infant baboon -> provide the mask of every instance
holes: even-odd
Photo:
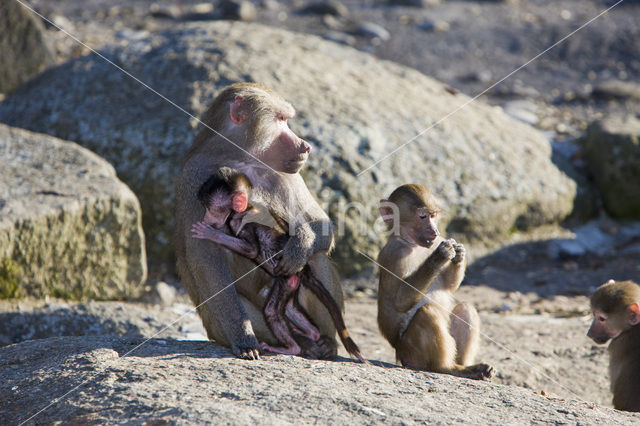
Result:
[[[383,335],[395,349],[397,359],[403,366],[476,379],[491,378],[494,372],[492,367],[486,364],[471,364],[477,350],[479,338],[479,317],[474,307],[466,303],[455,304],[453,296],[464,276],[465,266],[465,248],[453,240],[444,240],[438,232],[437,221],[440,209],[434,195],[422,185],[409,184],[398,187],[387,200],[381,200],[380,213],[392,234],[379,255],[380,273],[378,295],[378,324]]]
[[[246,175],[234,169],[223,167],[203,184],[198,193],[198,198],[206,209],[203,221],[194,224],[192,230],[194,238],[211,240],[243,255],[253,260],[275,278],[270,288],[263,309],[265,320],[276,338],[285,347],[274,347],[265,342],[261,342],[261,349],[272,352],[293,355],[301,354],[317,358],[333,357],[335,350],[333,339],[322,336],[298,300],[298,293],[301,285],[311,290],[326,307],[334,321],[340,337],[347,351],[361,361],[366,363],[357,346],[349,336],[339,307],[331,295],[306,265],[302,271],[287,277],[276,273],[277,260],[278,254],[286,244],[289,236],[276,228],[286,229],[286,223],[278,224],[267,211],[260,212],[248,203],[251,184]],[[232,236],[221,231],[225,225],[229,226]]]
[[[593,315],[593,321],[587,335],[598,344],[603,344],[612,339],[608,348],[610,359],[611,390],[613,394],[613,404],[616,409],[628,411],[640,411],[640,325],[640,286],[632,281],[622,281],[618,282],[611,280],[597,288],[591,299],[591,307]]]

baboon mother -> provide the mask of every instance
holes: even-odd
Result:
[[[186,155],[176,188],[175,235],[174,241],[177,259],[177,267],[183,283],[198,310],[209,338],[230,347],[237,356],[248,359],[259,359],[259,340],[278,345],[263,317],[262,309],[272,278],[251,261],[212,242],[191,237],[191,225],[203,219],[204,209],[197,199],[197,191],[210,175],[224,165],[237,169],[248,175],[254,188],[253,194],[257,202],[267,207],[275,217],[287,222],[291,236],[284,248],[278,263],[277,272],[286,275],[296,273],[308,263],[342,308],[343,294],[337,275],[326,255],[333,245],[332,226],[327,216],[310,193],[299,172],[307,160],[311,147],[288,128],[287,120],[295,115],[295,109],[280,96],[266,87],[251,83],[238,83],[225,88],[214,100],[202,119],[205,127],[196,137]],[[335,329],[328,312],[314,296],[307,292],[301,292],[300,301],[322,333],[335,339]]]

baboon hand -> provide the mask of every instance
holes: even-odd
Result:
[[[300,239],[294,236],[288,240],[279,256],[279,261],[274,273],[278,275],[292,275],[302,270],[309,260],[313,253],[311,249],[303,246],[300,243]]]
[[[213,239],[217,233],[222,233],[222,231],[215,230],[209,225],[204,222],[197,222],[192,225],[191,231],[192,233],[192,238],[201,239]]]
[[[455,255],[451,260],[452,263],[457,264],[461,264],[465,259],[466,255],[466,251],[462,243],[457,243],[455,240],[451,239],[452,245],[454,249],[455,253]]]
[[[433,255],[436,261],[444,263],[453,259],[456,255],[456,251],[451,241],[452,240],[443,240],[439,245],[434,252]]]

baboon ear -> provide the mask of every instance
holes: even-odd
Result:
[[[635,302],[628,306],[629,311],[631,312],[631,316],[629,320],[629,324],[632,325],[637,325],[640,321],[640,307],[639,303]]]
[[[235,212],[242,212],[246,210],[248,205],[248,196],[246,192],[241,192],[235,194],[232,199],[232,207]]]
[[[380,214],[382,218],[385,223],[391,225],[393,224],[393,220],[394,212],[391,206],[391,202],[385,199],[381,199],[379,208]]]
[[[245,101],[242,97],[238,95],[230,105],[230,118],[234,124],[242,124],[248,117],[248,113]]]

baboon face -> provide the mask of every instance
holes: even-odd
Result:
[[[206,207],[205,215],[203,221],[208,224],[217,229],[221,229],[224,225],[232,212],[234,211],[233,206],[233,197],[227,191],[219,191],[213,194],[212,194]]]
[[[259,87],[252,87],[236,95],[229,103],[229,116],[233,133],[246,135],[248,140],[244,145],[252,148],[252,154],[256,155],[258,159],[276,171],[291,174],[297,173],[304,165],[311,150],[311,146],[306,141],[299,137],[289,128],[288,120],[295,116],[295,110],[290,104],[276,94]]]
[[[626,281],[618,282],[611,280],[598,288],[591,298],[591,305],[593,317],[593,321],[588,331],[587,336],[599,344],[605,343],[610,339],[614,339],[627,329],[640,323],[640,286],[631,281]]]
[[[312,147],[304,140],[296,135],[289,127],[287,122],[288,116],[283,112],[279,112],[274,123],[272,123],[274,136],[267,149],[260,155],[260,159],[277,171],[285,173],[292,174],[299,172],[306,162]]]
[[[381,216],[391,231],[409,241],[417,245],[428,248],[432,246],[435,239],[440,235],[437,226],[438,221],[441,210],[435,197],[425,186],[414,184],[407,184],[399,187],[391,194],[388,200],[381,200],[380,209]]]
[[[411,227],[413,231],[415,242],[419,245],[428,248],[432,246],[435,239],[439,234],[437,223],[439,216],[437,211],[430,210],[427,206],[416,208],[411,221]]]

